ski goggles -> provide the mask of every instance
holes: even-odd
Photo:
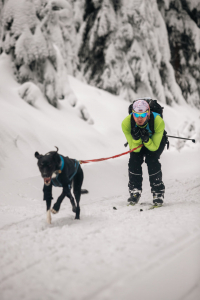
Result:
[[[137,118],[142,117],[140,118],[144,118],[148,115],[148,111],[141,113],[135,112],[133,109],[133,115]]]

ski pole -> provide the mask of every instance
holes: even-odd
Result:
[[[184,138],[180,137],[172,136],[167,135],[167,137],[174,138],[187,140],[191,140],[194,144],[195,143],[195,139]]]
[[[172,136],[167,135],[167,137],[180,139],[189,140],[190,140],[194,143],[195,143],[195,139],[184,138],[180,137]],[[127,141],[124,145],[126,148],[128,146],[128,142]]]

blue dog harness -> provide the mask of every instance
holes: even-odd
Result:
[[[51,179],[52,183],[55,187],[62,187],[62,185],[58,178],[64,167],[64,160],[62,156],[60,154],[61,164],[61,165],[57,175],[56,176],[56,177]],[[75,161],[75,169],[74,173],[70,176],[69,181],[72,181],[73,178],[76,174],[78,170],[79,164],[79,163],[76,159]],[[71,188],[70,184],[69,183],[69,188]]]

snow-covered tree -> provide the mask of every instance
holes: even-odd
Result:
[[[84,20],[80,29],[82,32],[82,43],[80,43],[79,54],[81,69],[88,83],[99,87],[118,95],[121,95],[128,100],[132,100],[136,94],[149,95],[169,104],[173,102],[184,101],[180,90],[175,80],[175,77],[170,62],[170,52],[166,28],[162,17],[155,0],[136,0],[132,1],[126,0],[116,2],[109,0],[94,1],[85,0],[85,13]]]
[[[84,21],[80,29],[82,33],[82,39],[79,44],[79,57],[82,71],[87,81],[92,84],[102,87],[102,81],[101,76],[103,72],[104,68],[105,60],[105,52],[107,48],[110,41],[111,34],[115,31],[116,21],[116,16],[114,8],[112,1],[108,0],[96,1],[98,0],[85,0],[85,10]]]
[[[148,95],[168,104],[187,102],[200,108],[200,5],[199,0],[17,0],[0,0],[1,15],[0,20],[0,53],[4,51],[12,56],[15,73],[19,82],[32,81],[39,86],[51,104],[57,106],[57,99],[64,97],[64,77],[66,72],[86,81],[90,84],[106,90],[114,94],[122,96],[130,102],[134,97]],[[73,97],[72,103],[76,102]]]
[[[169,41],[171,54],[171,59],[170,61],[174,69],[176,81],[180,87],[183,95],[187,102],[190,104],[200,108],[200,4],[199,0],[171,0],[169,1],[157,0],[160,11],[161,11],[167,27]]]
[[[64,86],[62,80],[64,71],[62,65],[66,67],[68,74],[75,74],[77,67],[76,48],[74,36],[75,30],[73,19],[73,8],[70,3],[64,0],[11,0],[1,1],[2,10],[1,11],[1,49],[12,56],[13,66],[17,80],[22,83],[28,81],[32,81],[38,85],[44,93],[48,100],[52,105],[57,106],[57,100],[64,97],[63,92]]]

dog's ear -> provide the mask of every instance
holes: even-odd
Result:
[[[56,153],[58,153],[59,149],[56,145],[55,148],[57,149]]]
[[[37,152],[35,152],[35,156],[38,160],[39,159],[44,155],[41,155]]]

